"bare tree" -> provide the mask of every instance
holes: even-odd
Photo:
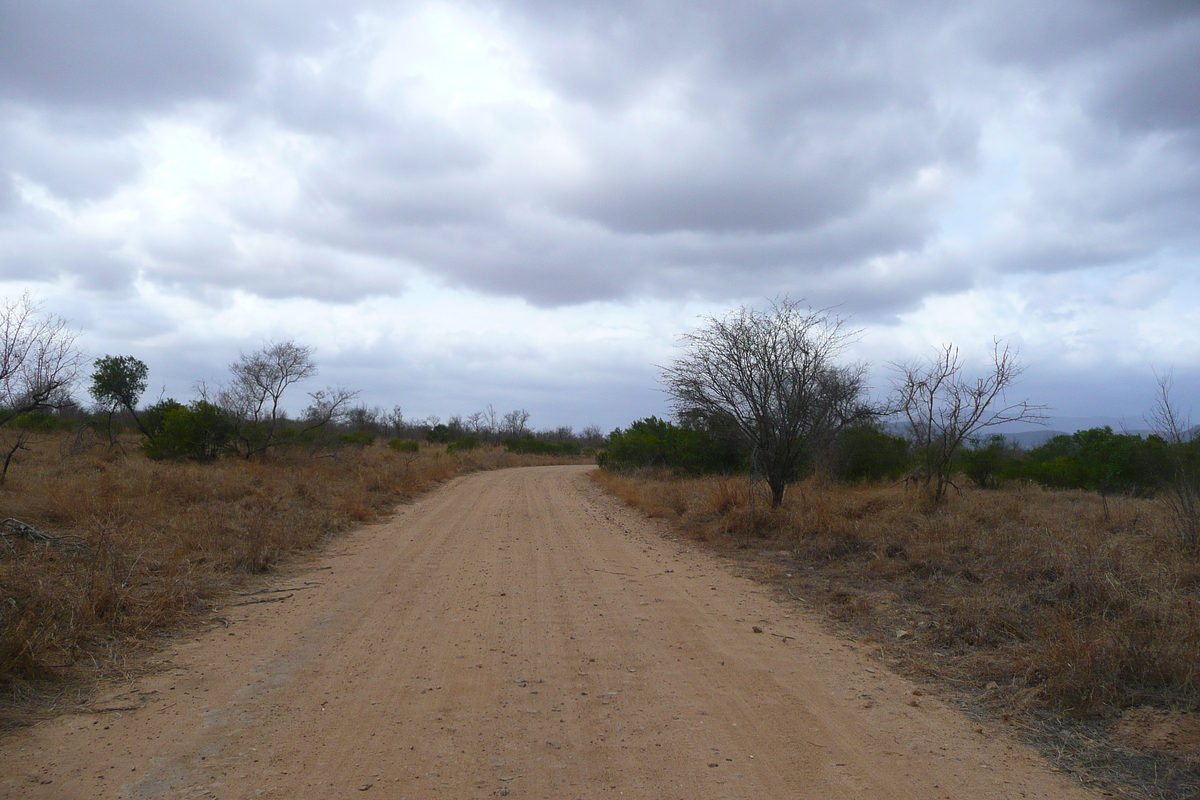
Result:
[[[585,446],[592,447],[597,447],[604,443],[605,437],[599,425],[595,424],[590,424],[583,429],[582,436]]]
[[[1154,408],[1146,418],[1155,432],[1168,443],[1170,452],[1170,473],[1166,478],[1163,495],[1181,545],[1188,549],[1200,548],[1200,450],[1193,441],[1195,435],[1188,414],[1175,405],[1171,397],[1173,381],[1168,372],[1165,376],[1157,376],[1158,391]]]
[[[369,407],[364,404],[346,410],[344,415],[347,423],[355,432],[365,432],[377,434],[386,429],[385,416],[384,410],[380,406]]]
[[[62,318],[43,313],[28,291],[17,301],[6,300],[0,308],[0,427],[22,414],[42,410],[57,410],[71,403],[71,389],[85,363],[84,356],[75,344],[79,334]]]
[[[944,345],[929,360],[893,364],[897,377],[893,380],[894,408],[906,418],[908,435],[914,445],[918,462],[918,478],[926,488],[931,490],[934,501],[939,503],[953,484],[951,472],[955,457],[965,442],[985,429],[1008,422],[1023,421],[1041,424],[1047,406],[1031,404],[1028,400],[1010,403],[1005,398],[1006,392],[1024,370],[1017,362],[1017,354],[998,340],[993,342],[992,364],[987,374],[976,379],[964,376],[959,349],[951,344]]]
[[[339,387],[328,387],[324,389],[309,393],[311,403],[304,411],[302,419],[302,426],[295,434],[299,435],[321,427],[331,422],[343,418],[348,404],[358,396],[358,392]]]
[[[486,417],[483,411],[476,411],[469,415],[464,422],[465,428],[469,433],[483,439],[486,434]]]
[[[878,413],[861,400],[866,389],[864,365],[837,363],[837,358],[857,332],[846,330],[843,321],[826,310],[816,311],[785,298],[774,301],[768,312],[743,307],[720,318],[708,316],[700,329],[681,338],[684,354],[662,370],[662,381],[674,399],[673,408],[679,418],[700,421],[713,428],[734,431],[741,437],[770,488],[773,507],[782,504],[788,482],[795,480],[844,426]]]
[[[385,419],[390,435],[396,438],[402,437],[405,430],[405,422],[401,406],[396,405],[386,414]]]
[[[504,415],[501,429],[501,433],[507,438],[520,438],[530,433],[527,425],[531,415],[526,409],[516,409]]]
[[[313,347],[286,341],[268,344],[251,354],[242,354],[230,367],[231,381],[217,392],[217,404],[229,411],[234,420],[239,448],[246,459],[278,446],[287,416],[282,404],[283,395],[293,384],[315,376],[317,371]],[[358,393],[340,388],[330,388],[310,395],[313,401],[305,416],[305,423],[301,433],[331,422]]]

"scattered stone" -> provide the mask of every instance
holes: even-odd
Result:
[[[372,788],[373,784],[369,783],[364,783],[358,787],[358,791],[367,791]]]
[[[752,631],[757,634],[759,634],[763,633],[763,628],[759,626],[756,625],[752,627]]]

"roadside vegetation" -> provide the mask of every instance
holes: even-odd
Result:
[[[671,523],[687,538],[756,565],[759,575],[826,616],[837,627],[877,647],[881,658],[912,677],[945,685],[1005,721],[1014,724],[1084,773],[1113,770],[1154,797],[1192,797],[1200,772],[1200,555],[1180,545],[1170,509],[1161,500],[1123,495],[1105,500],[1093,491],[1054,489],[1014,482],[992,490],[967,486],[935,507],[917,489],[895,481],[844,482],[816,474],[793,486],[782,506],[774,509],[760,484],[744,475],[681,476],[664,470],[600,471],[595,479],[635,507]]]
[[[1101,428],[1056,436],[1026,452],[993,431],[1004,422],[1041,422],[1044,407],[1006,396],[1021,372],[1015,353],[995,341],[989,366],[971,377],[957,348],[947,344],[928,360],[891,365],[891,394],[868,402],[866,367],[835,358],[850,336],[839,319],[783,301],[764,312],[744,308],[706,321],[698,331],[682,338],[682,354],[663,370],[663,383],[673,399],[674,421],[649,417],[612,432],[598,459],[597,481],[652,517],[666,519],[688,537],[735,556],[839,628],[874,645],[880,658],[916,678],[937,683],[981,711],[1020,727],[1074,769],[1123,784],[1122,791],[1149,797],[1193,798],[1200,781],[1200,439],[1172,398],[1169,377],[1159,380],[1157,403],[1146,417],[1156,432],[1144,436]]]
[[[482,445],[467,452],[447,453],[447,446],[397,439],[366,444],[347,443],[335,432],[322,445],[282,450],[268,459],[152,460],[140,452],[131,434],[119,436],[116,448],[108,445],[106,434],[82,426],[73,431],[39,432],[0,488],[5,517],[0,540],[0,725],[26,719],[55,694],[116,670],[159,635],[198,618],[252,576],[268,572],[291,555],[307,551],[341,531],[383,516],[440,482],[472,470],[585,461],[579,457],[515,453],[497,444]]]
[[[94,678],[114,672],[155,637],[198,618],[249,577],[267,572],[290,555],[312,549],[332,534],[383,515],[443,480],[474,470],[543,464],[589,462],[600,437],[598,429],[534,431],[524,408],[500,415],[491,407],[465,418],[406,420],[400,410],[354,405],[358,392],[337,385],[309,392],[306,408],[294,417],[287,412],[293,387],[318,375],[314,348],[291,341],[269,343],[236,359],[219,385],[198,384],[195,397],[185,403],[169,397],[142,404],[150,377],[147,365],[132,355],[108,355],[89,361],[75,345],[78,335],[63,319],[46,315],[29,295],[0,306],[0,728],[45,711],[47,700],[70,689],[85,691]],[[84,387],[93,404],[85,407],[74,392]]]

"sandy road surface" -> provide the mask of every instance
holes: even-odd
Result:
[[[217,627],[171,649],[167,670],[115,691],[90,713],[61,717],[0,740],[0,796],[8,798],[515,798],[920,798],[1091,798],[1049,770],[1032,753],[985,732],[872,664],[860,649],[822,633],[814,623],[704,555],[672,541],[589,482],[585,466],[496,471],[459,478],[381,525],[369,526],[338,542],[327,556],[283,585],[307,586],[285,602],[226,608],[230,628]]]

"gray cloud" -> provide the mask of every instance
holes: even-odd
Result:
[[[102,4],[65,0],[40,0],[36,2],[13,2],[0,5],[0,93],[38,105],[64,105],[89,108],[154,108],[194,98],[220,98],[243,89],[266,54],[277,51],[288,52],[322,47],[352,22],[354,13],[369,4],[357,2],[243,0],[239,2],[184,0],[165,4],[151,0],[111,0]]]
[[[296,136],[308,155],[287,166],[299,192],[290,208],[258,203],[255,196],[224,198],[220,212],[137,233],[133,247],[146,280],[194,294],[235,287],[266,297],[310,297],[341,301],[404,290],[403,275],[416,268],[450,283],[548,306],[643,296],[726,298],[790,292],[887,316],[913,307],[932,294],[968,289],[984,271],[1049,272],[1133,264],[1167,251],[1195,253],[1200,210],[1198,164],[1200,14],[1192,2],[922,3],[569,3],[527,0],[461,6],[492,14],[555,105],[545,113],[526,107],[487,111],[489,124],[450,123],[416,101],[402,80],[385,100],[367,93],[375,24],[408,4],[114,2],[102,7],[50,0],[0,9],[0,225],[11,275],[77,274],[112,288],[130,280],[129,253],[116,254],[116,243],[72,235],[20,205],[12,180],[26,180],[75,205],[101,201],[138,180],[143,167],[126,134],[203,101],[220,144],[251,154],[264,128]],[[1021,137],[1015,192],[995,198],[991,227],[973,243],[947,245],[942,227],[959,188],[977,179],[1003,136]],[[555,126],[580,163],[562,175],[514,160],[496,126],[514,138]],[[69,254],[91,247],[107,255],[92,263]],[[245,238],[271,241],[274,247],[245,247]]]
[[[72,202],[103,198],[136,177],[141,168],[138,154],[125,138],[117,136],[105,137],[102,129],[81,125],[75,115],[59,115],[55,119],[10,106],[0,117],[0,167],[9,173],[44,187],[57,197]]]

